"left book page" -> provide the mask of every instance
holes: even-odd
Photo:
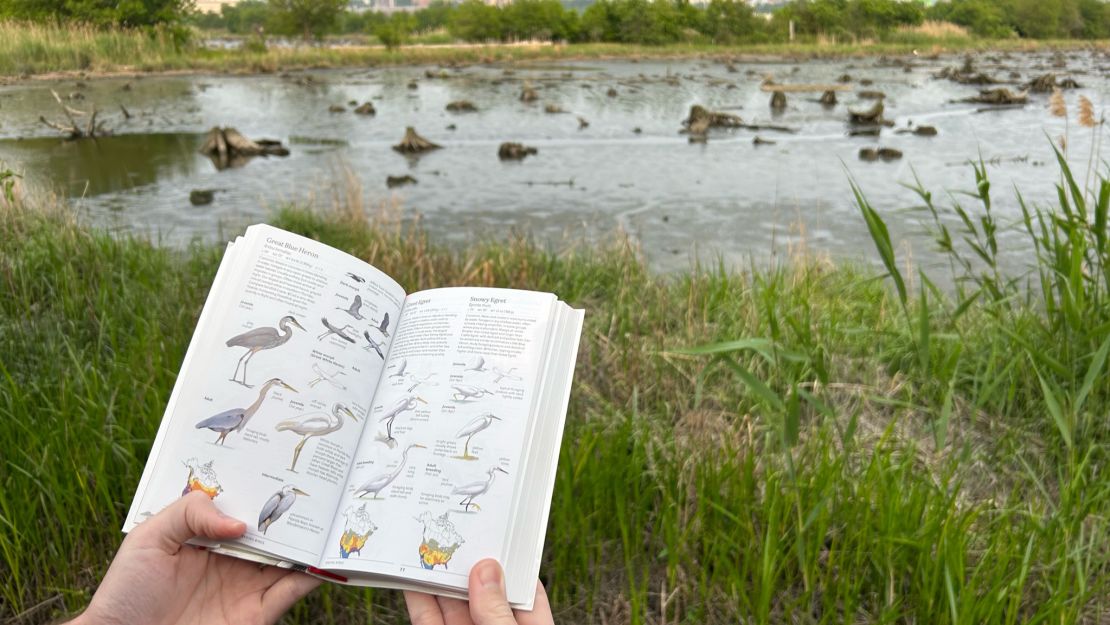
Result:
[[[191,490],[204,490],[223,512],[248,523],[247,535],[223,545],[303,563],[315,563],[321,555],[392,337],[391,325],[399,316],[406,293],[394,280],[360,260],[315,241],[264,225],[255,225],[227,249],[184,360],[125,525],[125,532]]]

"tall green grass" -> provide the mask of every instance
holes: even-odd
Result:
[[[672,278],[651,275],[627,240],[593,248],[545,249],[523,238],[447,249],[393,213],[370,210],[351,192],[335,208],[291,207],[276,213],[272,223],[354,253],[394,276],[408,289],[462,284],[549,289],[588,313],[556,485],[542,571],[560,623],[1097,623],[1110,618],[1110,483],[1105,474],[1110,385],[1104,383],[1108,325],[1103,182],[1093,203],[1063,181],[1064,207],[1027,207],[1027,229],[1039,252],[1027,282],[988,270],[997,243],[983,171],[979,207],[941,208],[922,196],[937,216],[963,210],[966,231],[947,232],[955,255],[980,248],[987,257],[957,267],[958,289],[941,291],[923,274],[903,275],[879,209],[857,196],[894,288],[871,271],[805,257],[743,273],[705,266]],[[56,205],[18,199],[0,215],[0,447],[0,618],[35,624],[82,607],[122,538],[118,531],[220,253],[213,245],[170,251],[138,239],[114,237],[76,222]],[[398,594],[330,587],[317,591],[287,618],[296,623],[404,622]]]

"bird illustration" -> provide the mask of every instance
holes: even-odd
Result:
[[[351,305],[347,308],[335,307],[335,309],[344,311],[356,320],[363,320],[364,318],[360,312],[363,302],[360,295],[356,294],[353,299]]]
[[[492,371],[495,377],[494,382],[495,384],[499,384],[502,379],[509,379],[515,381],[520,381],[522,378],[518,375],[514,375],[513,372],[517,369],[516,367],[510,368],[507,372],[493,366]]]
[[[473,503],[474,498],[487,492],[493,484],[496,472],[508,474],[504,469],[496,466],[489,468],[487,472],[488,478],[484,481],[477,481],[456,487],[452,492],[453,495],[464,495],[464,499],[458,503],[464,507],[464,511],[469,512],[469,509],[472,505],[477,510],[481,509],[478,504]]]
[[[374,328],[383,334],[383,336],[387,337],[390,335],[388,330],[390,321],[389,312],[384,312],[381,322],[376,322],[377,324]]]
[[[227,347],[244,347],[248,349],[239,360],[234,374],[230,381],[239,383],[249,388],[253,386],[246,383],[246,367],[254,354],[260,351],[278,347],[289,341],[293,334],[290,324],[301,330],[305,330],[293,316],[285,316],[279,320],[277,329],[270,327],[259,327],[235,336],[226,341]],[[243,379],[239,381],[238,376],[240,365],[243,370]]]
[[[407,358],[404,358],[401,363],[397,370],[388,376],[390,378],[394,377],[398,377],[403,378],[408,364]]]
[[[351,272],[347,272],[346,275],[353,280],[359,283],[365,283],[366,279],[358,275]]]
[[[410,384],[406,391],[410,393],[416,389],[419,386],[429,382],[427,381],[436,376],[436,372],[432,372],[422,378],[417,378],[415,374],[408,374],[408,381]],[[439,386],[439,383],[433,383],[428,386]]]
[[[354,330],[353,326],[349,325],[345,325],[341,327],[337,327],[329,322],[326,317],[322,317],[321,322],[327,330],[316,338],[318,341],[332,334],[336,335],[342,339],[350,343],[355,343],[355,339],[345,333],[349,330]]]
[[[277,431],[291,431],[302,436],[301,440],[295,448],[291,464],[289,470],[295,472],[295,466],[302,450],[309,438],[314,437],[325,436],[342,428],[344,423],[343,416],[344,413],[354,421],[358,421],[357,416],[342,403],[336,402],[333,407],[331,413],[317,412],[301,415],[281,421],[274,426]]]
[[[464,454],[459,458],[469,460],[475,460],[478,458],[469,454],[468,447],[472,437],[486,429],[492,424],[493,420],[502,420],[491,413],[486,413],[475,418],[458,431],[456,438],[467,437],[464,446]]]
[[[362,484],[355,490],[354,495],[357,498],[365,498],[365,495],[372,494],[371,499],[381,499],[378,495],[393,481],[400,475],[406,465],[408,452],[413,448],[426,449],[425,445],[415,444],[411,444],[403,451],[401,460],[397,466],[393,471],[374,476]]]
[[[474,362],[470,366],[463,369],[463,371],[470,371],[483,372],[487,370],[484,368],[485,360],[483,356],[479,355]]]
[[[452,385],[452,388],[456,390],[452,395],[452,399],[457,402],[465,401],[471,399],[477,399],[487,395],[493,394],[493,392],[476,386],[460,384]]]
[[[336,370],[336,372],[331,374],[327,373],[318,363],[313,363],[311,367],[314,372],[319,376],[308,383],[308,387],[314,387],[319,383],[325,381],[338,390],[347,390],[347,387],[340,382],[337,378],[346,374],[341,370]]]
[[[273,494],[267,501],[260,512],[258,524],[258,530],[265,534],[270,526],[278,520],[295,502],[298,495],[309,497],[307,493],[292,485],[287,484],[283,486],[281,490]]]
[[[396,440],[392,436],[391,430],[392,424],[395,419],[400,413],[415,409],[417,402],[428,403],[424,399],[419,397],[410,395],[402,398],[395,403],[394,406],[381,417],[379,422],[387,422],[387,431],[384,439],[379,433],[378,440],[385,442],[388,446],[392,447],[396,444]]]
[[[258,410],[272,387],[277,386],[294,392],[298,392],[279,378],[272,378],[263,385],[255,402],[246,408],[235,408],[218,413],[197,423],[195,429],[208,429],[220,434],[214,443],[223,445],[228,434],[234,431],[241,431]]]
[[[368,331],[364,331],[363,335],[366,340],[369,344],[363,349],[368,350],[372,349],[384,361],[384,354],[381,348],[384,343],[384,341],[381,343],[375,342],[371,337]]]

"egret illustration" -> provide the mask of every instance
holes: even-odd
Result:
[[[278,347],[289,341],[293,334],[291,326],[304,330],[294,316],[285,316],[278,321],[278,328],[268,327],[259,327],[235,336],[226,341],[227,347],[243,347],[248,349],[239,360],[234,374],[230,381],[239,383],[249,388],[253,388],[246,380],[246,368],[254,354],[260,351]],[[243,372],[242,380],[238,380],[238,374],[241,365]]]
[[[298,495],[308,497],[307,493],[292,485],[287,484],[283,486],[281,490],[275,493],[267,500],[260,513],[258,523],[258,530],[265,534],[271,525],[277,521],[295,502]]]
[[[375,327],[383,336],[388,337],[389,335],[389,328],[390,320],[389,313],[385,312],[380,322],[374,322],[377,324]]]
[[[246,408],[234,408],[219,413],[196,423],[196,429],[208,429],[214,432],[218,432],[219,436],[214,443],[223,445],[229,433],[241,431],[259,409],[271,388],[277,386],[293,392],[298,391],[279,378],[272,378],[263,385],[255,402]]]
[[[473,502],[473,499],[488,492],[492,485],[497,472],[508,474],[508,472],[503,469],[494,465],[487,470],[488,478],[484,481],[478,481],[456,487],[452,492],[453,495],[464,495],[464,499],[458,503],[464,507],[464,511],[469,512],[472,505],[477,511],[481,509],[479,505]]]
[[[360,295],[356,294],[353,299],[352,302],[348,308],[336,307],[337,310],[341,310],[345,312],[355,319],[360,320],[366,319],[362,315],[360,311],[363,304],[363,301]]]
[[[410,444],[403,452],[399,464],[395,467],[393,471],[374,476],[359,486],[355,491],[354,497],[365,499],[367,494],[371,494],[370,499],[376,500],[381,498],[378,494],[383,490],[399,476],[406,465],[408,452],[412,449],[416,448],[421,449],[426,449],[425,445],[415,444]]]
[[[295,472],[295,465],[304,446],[311,437],[325,436],[342,428],[344,423],[343,415],[346,415],[356,422],[359,418],[342,403],[336,402],[333,407],[331,413],[317,412],[301,415],[281,421],[274,426],[277,431],[291,431],[302,436],[301,440],[295,448],[291,464],[289,470]]]
[[[403,412],[415,409],[418,402],[423,403],[428,403],[423,398],[416,396],[409,395],[398,400],[385,414],[379,421],[387,423],[387,431],[384,437],[379,433],[377,440],[385,443],[391,448],[396,445],[396,440],[392,435],[392,424],[396,417]]]
[[[482,372],[486,371],[485,366],[485,360],[483,356],[480,355],[476,357],[475,362],[472,362],[470,366],[464,368],[463,371],[471,371]]]
[[[500,421],[501,419],[491,413],[485,413],[472,420],[456,433],[456,438],[466,437],[463,455],[457,458],[468,460],[476,460],[477,457],[469,454],[469,444],[473,436],[485,430],[496,420]]]
[[[338,380],[338,377],[345,375],[344,371],[338,369],[333,373],[329,374],[317,363],[312,363],[311,369],[319,376],[308,383],[308,387],[313,387],[322,382],[328,382],[334,388],[338,390],[347,390],[347,387]]]
[[[190,492],[197,490],[204,492],[211,500],[221,493],[223,489],[220,485],[211,460],[201,465],[195,457],[189,459],[183,463],[189,470],[182,496],[186,495]]]
[[[451,385],[455,392],[452,395],[452,399],[457,402],[467,401],[471,399],[478,399],[487,395],[492,395],[493,392],[480,387],[462,384]]]
[[[493,366],[492,371],[495,377],[494,384],[499,384],[504,379],[509,379],[513,381],[518,381],[522,380],[522,376],[517,375],[512,374],[517,369],[516,367],[510,368],[508,372]]]
[[[373,340],[368,331],[364,331],[363,335],[368,344],[364,349],[368,351],[372,349],[384,361],[384,354],[381,348],[384,343],[384,340],[381,344]]]
[[[317,341],[321,340],[328,336],[333,334],[350,343],[355,343],[355,339],[345,333],[348,331],[355,329],[350,325],[345,325],[341,327],[338,327],[329,322],[326,317],[322,317],[321,321],[327,331],[317,336]]]
[[[408,374],[408,381],[410,384],[406,391],[410,393],[414,391],[419,386],[426,383],[437,374],[433,371],[422,378],[417,378],[415,374]],[[429,386],[439,386],[438,382],[429,384]]]
[[[388,377],[392,378],[395,377],[403,378],[408,364],[407,358],[402,360],[402,361],[397,370],[392,373]]]

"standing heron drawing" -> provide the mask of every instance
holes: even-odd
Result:
[[[474,419],[457,432],[456,438],[467,437],[464,446],[464,452],[460,459],[471,460],[476,460],[477,457],[469,454],[469,444],[472,437],[490,427],[494,420],[502,420],[491,413],[486,413]]]
[[[277,521],[295,502],[298,495],[309,497],[307,493],[292,485],[283,485],[281,490],[273,494],[264,505],[260,513],[258,523],[258,530],[265,534],[271,525]]]
[[[410,444],[403,452],[401,460],[397,466],[393,471],[385,473],[372,477],[357,488],[354,493],[355,498],[365,498],[365,495],[371,494],[373,500],[382,499],[377,495],[398,477],[406,465],[408,452],[413,448],[426,449],[425,445],[415,444]]]
[[[385,414],[379,421],[387,423],[387,432],[383,438],[379,432],[377,440],[385,443],[391,448],[396,445],[396,440],[392,435],[392,425],[397,416],[403,412],[415,409],[418,402],[423,403],[428,403],[423,398],[416,396],[409,395],[398,400]]]
[[[246,368],[255,353],[261,351],[278,347],[289,341],[293,335],[292,326],[304,331],[303,327],[294,316],[285,316],[278,321],[278,328],[268,327],[261,327],[253,329],[235,336],[226,341],[227,347],[243,347],[248,349],[239,360],[234,374],[230,381],[239,383],[249,388],[253,388],[246,380]],[[238,380],[238,374],[241,365],[243,372],[242,380]]]
[[[469,512],[469,508],[472,506],[477,510],[481,509],[479,505],[473,502],[474,498],[487,492],[493,484],[496,472],[509,473],[503,469],[494,465],[487,470],[488,478],[484,481],[477,481],[456,487],[452,492],[453,495],[464,495],[464,499],[458,503],[464,507],[464,511]]]
[[[246,408],[234,408],[219,413],[196,423],[196,429],[208,429],[220,434],[214,443],[223,445],[229,433],[241,431],[262,405],[270,389],[276,386],[295,392],[297,391],[279,378],[272,378],[263,385],[255,402]]]
[[[343,404],[338,402],[333,405],[332,413],[317,412],[301,415],[281,421],[274,426],[277,431],[291,431],[302,436],[301,440],[295,448],[291,464],[289,470],[295,472],[295,465],[304,446],[311,437],[325,436],[342,428],[344,423],[343,416],[345,414],[357,423],[358,417]]]

